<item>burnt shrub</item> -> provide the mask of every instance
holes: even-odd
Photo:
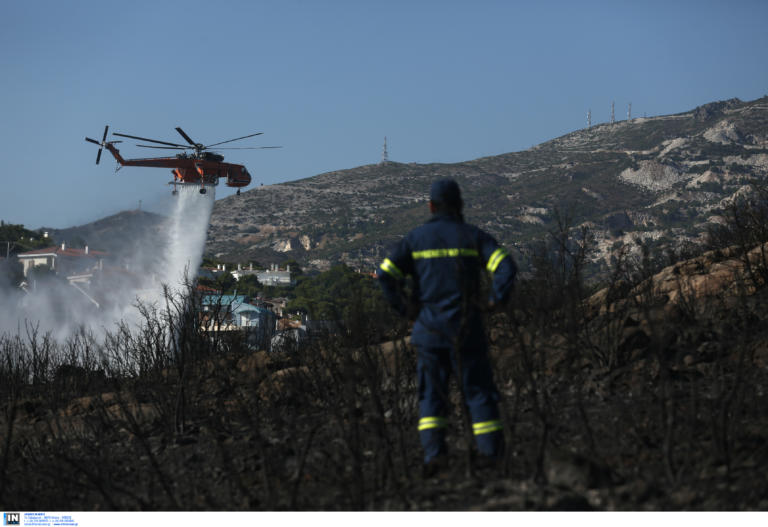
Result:
[[[323,312],[334,323],[331,330],[290,352],[274,353],[252,349],[242,333],[215,331],[201,320],[192,289],[181,294],[168,291],[161,306],[140,306],[140,324],[123,324],[98,339],[85,330],[60,343],[29,325],[20,334],[0,336],[0,500],[28,510],[349,510],[545,509],[584,507],[617,510],[757,509],[765,507],[768,427],[768,333],[765,322],[767,291],[756,277],[766,270],[760,258],[743,259],[759,245],[760,233],[742,232],[743,246],[682,261],[644,246],[620,250],[609,273],[598,281],[586,274],[592,246],[591,234],[557,215],[552,235],[533,252],[531,276],[521,279],[508,306],[486,316],[507,445],[504,461],[494,470],[472,465],[472,441],[455,384],[451,396],[449,447],[452,466],[438,478],[423,478],[417,424],[418,395],[414,352],[408,344],[409,326],[391,313],[366,285],[350,280],[343,306]],[[700,286],[710,265],[733,262],[719,289]]]

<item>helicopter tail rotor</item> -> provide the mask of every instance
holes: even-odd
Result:
[[[106,124],[104,131],[103,137],[101,142],[95,140],[88,137],[85,138],[86,141],[99,145],[100,147],[97,154],[96,160],[96,164],[99,164],[103,148],[105,144],[109,126]]]
[[[100,142],[94,139],[88,137],[84,137],[86,141],[96,144],[100,147],[97,154],[96,160],[96,164],[99,164],[103,148],[108,144],[106,140],[108,132],[109,127],[110,126],[106,125],[104,131],[102,140]],[[118,143],[121,141],[113,141],[112,143]]]

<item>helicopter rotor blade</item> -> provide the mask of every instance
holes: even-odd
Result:
[[[103,143],[88,137],[85,137],[85,140],[92,143],[97,145],[100,147],[98,153],[97,152],[96,164],[98,165],[100,160],[102,149],[103,151]]]
[[[215,150],[224,150],[243,149],[273,149],[282,148],[282,146],[262,146],[260,147],[228,147],[218,148]]]
[[[208,148],[222,144],[228,143],[255,136],[264,134],[262,133],[264,132],[260,132],[256,133],[233,139],[216,143],[210,145],[206,145],[205,148]]]
[[[192,147],[176,146],[168,146],[166,147],[162,146],[144,145],[138,144],[135,146],[139,147],[148,148],[160,149],[177,150],[187,150],[191,148]]]
[[[184,146],[179,144],[162,141],[141,137],[118,133],[113,133],[113,135],[139,140],[145,141],[177,147],[187,148]]]
[[[198,145],[180,128],[182,127],[176,127],[177,132],[191,145],[196,147]]]
[[[106,125],[105,128],[102,140],[102,144],[103,143],[107,140],[106,139],[108,133],[109,125]]]

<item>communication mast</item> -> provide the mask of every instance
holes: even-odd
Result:
[[[631,121],[631,112],[632,104],[631,101],[628,105],[627,118],[628,121]]]
[[[589,108],[587,116],[588,128],[591,128],[592,121],[591,110]]]
[[[611,106],[611,116],[610,123],[613,124],[615,123],[615,113],[614,109],[615,105],[615,101],[612,101]]]
[[[382,153],[382,157],[380,163],[380,164],[384,164],[388,162],[389,161],[388,157],[387,140],[386,136],[385,135]]]

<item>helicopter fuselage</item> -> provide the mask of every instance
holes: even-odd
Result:
[[[172,157],[140,158],[130,159],[124,159],[117,148],[111,142],[103,145],[109,150],[121,167],[128,166],[136,166],[162,168],[170,168],[175,180],[170,183],[210,185],[216,185],[222,177],[228,187],[244,187],[249,185],[252,178],[246,168],[242,165],[222,162],[223,156],[203,151],[200,155],[183,153]]]

